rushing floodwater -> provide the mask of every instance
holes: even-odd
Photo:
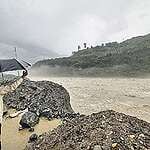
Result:
[[[81,113],[86,114],[90,114],[94,112],[98,112],[104,110],[111,109],[131,115],[135,116],[142,119],[150,122],[150,79],[133,79],[135,78],[130,79],[124,78],[126,79],[116,78],[64,78],[38,78],[32,77],[31,80],[48,80],[56,82],[63,85],[68,91],[71,97],[71,104],[74,110]],[[23,131],[18,131],[19,121],[19,117],[12,119],[8,119],[4,121],[3,128],[3,150],[20,150],[24,148],[28,140],[28,138],[32,133],[25,130]],[[41,119],[40,123],[35,127],[35,132],[39,134],[43,133],[56,127],[60,124],[60,120],[55,120],[51,122],[47,121],[48,120]]]
[[[103,110],[112,109],[117,111],[126,113],[132,115],[150,122],[150,78],[146,79],[132,78],[70,78],[66,77],[60,78],[37,78],[33,77],[30,79],[37,80],[48,80],[56,82],[64,86],[68,91],[71,97],[71,104],[73,108],[76,112],[79,112],[85,114],[90,114],[94,112],[98,112]]]

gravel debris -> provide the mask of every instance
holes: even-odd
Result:
[[[22,110],[24,110],[28,108],[28,111],[35,113],[36,113],[36,115],[40,117],[41,116],[48,118],[50,120],[54,118],[61,118],[70,117],[71,115],[74,116],[75,114],[70,104],[70,98],[69,94],[65,88],[60,85],[53,82],[47,81],[37,81],[24,80],[22,84],[14,91],[7,94],[3,97],[4,105],[8,108],[6,109],[13,108],[19,111]]]
[[[66,121],[55,129],[39,136],[37,141],[31,143],[26,146],[25,150],[81,150],[95,150],[99,149],[106,150],[146,150],[150,149],[150,123],[131,116],[116,112],[112,110],[108,110],[101,112],[92,114],[88,116],[80,115],[80,116],[68,121]]]

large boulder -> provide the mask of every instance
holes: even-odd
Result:
[[[35,113],[31,112],[26,112],[26,113],[22,115],[22,117],[20,121],[20,125],[24,128],[29,128],[34,126],[39,122],[39,118]]]

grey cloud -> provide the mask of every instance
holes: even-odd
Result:
[[[48,51],[53,53],[52,51],[61,55],[70,55],[73,50],[76,50],[77,45],[81,44],[85,41],[91,45],[101,44],[101,42],[110,41],[120,41],[126,38],[143,34],[150,32],[150,10],[149,12],[150,4],[149,0],[93,0],[53,0],[55,1],[45,0],[0,0],[0,42],[21,47],[25,49],[31,49],[26,52],[31,53],[34,44],[35,49],[33,49],[38,54],[45,55],[40,53],[41,49],[46,50],[46,54],[47,56]]]

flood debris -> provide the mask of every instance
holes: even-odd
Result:
[[[17,117],[18,116],[23,113],[25,112],[23,111],[18,111],[14,113],[8,115],[8,117],[13,118]]]
[[[29,138],[29,139],[28,143],[36,141],[38,139],[38,135],[34,133],[35,134],[32,134]]]
[[[20,121],[20,125],[24,128],[30,128],[34,126],[39,122],[39,118],[35,113],[31,112],[26,112],[26,113],[22,115],[22,117]]]
[[[69,94],[66,89],[62,86],[53,82],[47,81],[31,81],[26,79],[23,82],[16,90],[5,95],[3,98],[4,103],[7,108],[8,109],[12,108],[17,110],[18,111],[29,110],[22,117],[20,124],[24,127],[31,127],[35,125],[38,121],[39,117],[45,117],[50,120],[56,118],[66,118],[75,117],[76,115],[71,107],[70,102],[70,98]]]
[[[34,128],[33,127],[29,128],[28,132],[29,131],[30,132],[34,132]]]
[[[80,116],[66,122],[59,126],[55,129],[39,136],[37,140],[27,145],[26,150],[63,150],[119,150],[145,150],[150,149],[150,123],[146,122],[135,117],[116,112],[112,110],[107,110],[109,111],[105,111],[89,115],[90,116]]]

